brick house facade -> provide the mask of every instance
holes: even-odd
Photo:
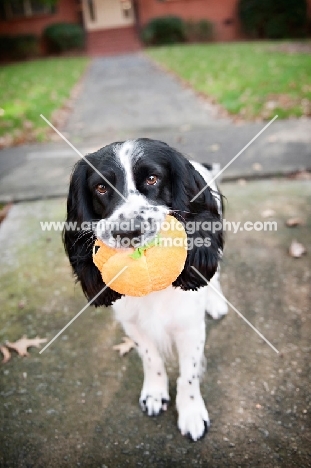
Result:
[[[170,0],[166,1],[148,0],[138,0],[139,8],[142,24],[147,23],[151,18],[169,14],[179,16],[186,20],[189,19],[198,20],[204,18],[213,22],[215,26],[215,41],[224,41],[237,40],[243,37],[241,33],[237,16],[237,0]]]
[[[30,33],[40,36],[47,25],[59,22],[70,22],[82,24],[86,32],[87,44],[87,52],[91,55],[114,54],[114,53],[138,50],[141,46],[139,39],[139,29],[154,17],[166,15],[176,15],[188,20],[208,19],[213,22],[215,34],[214,41],[233,41],[243,39],[237,15],[237,0],[101,0],[58,0],[56,7],[52,10],[38,6],[38,0],[19,0],[23,10],[15,11],[9,8],[5,11],[2,5],[2,19],[0,19],[0,33],[9,35]],[[309,13],[311,17],[311,0],[308,0]]]
[[[6,12],[4,6],[2,6],[2,17],[0,20],[0,34],[6,34],[10,35],[19,34],[34,34],[40,36],[42,33],[45,27],[52,23],[63,22],[81,23],[82,21],[81,8],[76,0],[60,0],[57,4],[56,9],[52,10],[42,8],[42,11],[26,11],[28,10],[14,12],[9,9]]]

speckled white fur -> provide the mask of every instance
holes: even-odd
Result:
[[[120,162],[125,178],[125,201],[122,200],[120,204],[110,217],[100,221],[97,225],[95,235],[101,240],[111,247],[116,248],[122,247],[119,240],[114,238],[112,234],[112,230],[108,228],[109,225],[114,226],[122,221],[120,219],[133,219],[139,216],[142,218],[142,223],[148,223],[148,219],[152,218],[155,230],[148,230],[143,238],[143,243],[147,243],[154,238],[158,231],[168,212],[168,207],[157,205],[157,211],[154,210],[155,206],[151,204],[145,196],[137,190],[134,181],[132,167],[134,149],[136,154],[139,153],[138,142],[129,140],[116,148],[116,155]]]
[[[168,380],[165,368],[165,356],[170,355],[172,345],[176,346],[179,358],[180,374],[177,383],[177,391],[176,404],[178,412],[178,426],[182,434],[188,434],[194,441],[202,437],[209,427],[209,417],[200,390],[200,378],[203,372],[205,337],[205,312],[210,313],[213,318],[219,318],[227,313],[227,303],[217,295],[212,288],[204,287],[196,291],[186,291],[170,286],[164,290],[152,293],[143,297],[124,296],[113,305],[116,319],[121,323],[127,335],[135,342],[137,350],[142,360],[144,372],[144,381],[139,401],[142,408],[150,416],[159,414],[162,410],[166,410],[169,399],[168,386]],[[128,193],[127,200],[111,217],[118,217],[124,210],[129,217],[137,211],[137,207],[144,207],[143,211],[148,210],[149,203],[145,197],[138,193]],[[119,154],[121,163],[129,174],[127,179],[129,190],[135,190],[132,186],[133,178],[130,174],[130,151],[131,145],[121,147]],[[197,163],[193,163],[194,167],[198,170],[207,182],[213,177],[212,173]],[[212,285],[220,292],[219,275],[219,270],[211,280]],[[168,210],[164,207],[158,213],[159,218],[163,218]],[[217,201],[220,209],[220,197],[215,197]],[[155,212],[148,212],[148,216],[155,216]],[[211,188],[217,189],[214,183]]]

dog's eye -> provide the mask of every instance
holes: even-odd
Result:
[[[150,175],[146,180],[146,183],[149,185],[155,185],[158,181],[158,177],[154,175]]]
[[[97,192],[101,194],[105,194],[107,191],[107,187],[103,184],[98,184],[97,186],[96,184],[96,188],[95,186]]]

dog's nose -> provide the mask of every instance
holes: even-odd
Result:
[[[131,240],[135,238],[140,237],[143,233],[141,222],[137,221],[132,222],[127,225],[127,223],[121,223],[119,227],[111,232],[112,235],[116,240],[117,238],[122,239],[127,239]]]

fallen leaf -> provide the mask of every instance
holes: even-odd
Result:
[[[289,176],[290,179],[299,180],[311,180],[311,172],[310,172],[303,170]]]
[[[210,146],[209,149],[213,152],[215,152],[219,150],[220,146],[219,144],[214,144]]]
[[[290,256],[297,258],[301,257],[302,255],[306,253],[306,250],[304,246],[300,243],[295,240],[293,240],[290,246],[289,251]]]
[[[276,142],[278,138],[277,139],[277,135],[270,135],[267,140],[268,140],[269,143],[274,143]]]
[[[277,102],[275,101],[267,101],[265,104],[266,109],[273,110],[277,107]]]
[[[299,225],[303,225],[304,224],[302,219],[297,217],[298,218],[293,217],[288,219],[287,220],[285,224],[289,227],[295,227]]]
[[[32,122],[28,120],[24,120],[23,124],[23,128],[26,130],[28,130],[32,129],[34,125],[33,122]]]
[[[121,357],[122,356],[129,352],[130,350],[135,348],[136,346],[134,342],[134,341],[127,337],[123,337],[123,343],[113,346],[113,350],[119,351]]]
[[[29,339],[25,336],[23,336],[23,337],[15,342],[11,343],[12,342],[6,342],[6,346],[11,349],[15,350],[20,356],[28,356],[29,354],[27,350],[30,347],[35,347],[39,348],[41,343],[44,343],[48,340],[44,338],[42,339],[38,337],[37,337],[33,339]]]
[[[9,211],[12,206],[12,203],[9,203],[5,205],[0,211],[0,223],[5,219]]]
[[[3,346],[0,346],[0,350],[4,357],[3,358],[2,363],[4,364],[10,360],[11,356],[11,354],[7,347]]]
[[[271,209],[267,209],[261,212],[261,216],[264,218],[272,217],[275,216],[275,211]]]

